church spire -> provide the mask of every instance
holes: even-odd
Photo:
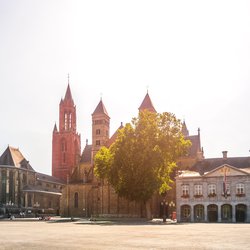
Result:
[[[186,125],[185,120],[184,120],[182,124],[182,133],[184,136],[185,137],[189,136],[189,132]]]
[[[148,93],[148,89],[147,92],[147,93],[145,97],[144,98],[144,99],[139,108],[139,111],[147,110],[151,112],[155,113],[157,112],[154,107],[150,97]]]
[[[57,132],[58,132],[57,126],[56,123],[55,123],[53,131],[54,133]]]
[[[103,103],[102,98],[102,96],[100,100],[100,101],[97,106],[92,115],[100,114],[104,114],[108,116],[109,117],[108,113]]]
[[[72,100],[73,102],[73,100],[70,87],[69,82],[68,83],[68,84],[65,96],[64,100]]]

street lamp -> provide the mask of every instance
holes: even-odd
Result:
[[[175,204],[172,200],[169,204],[170,209],[170,213],[171,219],[173,219],[172,216],[172,210],[174,209],[175,205]]]
[[[166,222],[166,207],[168,206],[168,202],[164,199],[161,203],[161,204],[163,207],[163,222]]]
[[[16,209],[16,205],[10,200],[10,201],[6,203],[6,208],[8,215],[9,218],[12,219],[14,218],[14,214],[13,216],[12,214],[14,210],[15,207]]]

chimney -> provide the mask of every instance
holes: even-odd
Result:
[[[228,151],[222,151],[223,157],[223,159],[227,159],[227,155]]]

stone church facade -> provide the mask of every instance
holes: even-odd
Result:
[[[42,173],[36,172],[18,148],[8,146],[0,157],[0,217],[6,217],[10,214],[15,216],[19,216],[20,212],[25,216],[35,216],[38,214],[42,214],[59,215],[61,191],[63,186],[65,185],[65,182],[54,177]]]
[[[110,185],[105,181],[99,180],[94,176],[93,169],[93,160],[95,155],[102,146],[110,146],[115,140],[119,129],[123,128],[122,124],[112,136],[110,136],[110,118],[102,98],[92,113],[92,145],[86,144],[80,156],[80,136],[77,132],[76,123],[76,111],[71,93],[69,83],[68,85],[64,100],[61,99],[59,117],[59,131],[55,125],[53,133],[52,152],[52,175],[67,181],[67,185],[63,188],[60,207],[61,216],[84,216],[88,217],[93,216],[128,217],[146,217],[145,205],[137,202],[131,202],[118,196]],[[186,138],[192,140],[192,146],[188,154],[178,162],[184,169],[198,160],[203,154],[200,144],[200,134],[196,135],[190,136],[184,121],[183,126],[183,132]],[[175,186],[165,197],[163,197],[157,194],[152,197],[151,202],[151,210],[154,217],[160,216],[163,212],[163,207],[160,205],[163,198],[167,198],[168,202],[175,204]],[[138,110],[146,109],[152,112],[156,112],[148,92]]]

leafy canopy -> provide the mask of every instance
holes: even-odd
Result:
[[[133,119],[131,124],[127,124],[124,128],[120,130],[117,138],[110,148],[102,147],[95,157],[95,175],[103,179],[107,179],[119,195],[130,200],[141,201],[145,202],[150,199],[155,192],[163,193],[170,189],[171,182],[170,175],[176,165],[177,158],[184,155],[190,145],[190,141],[185,140],[181,132],[181,122],[176,118],[174,114],[165,112],[161,114],[144,111],[139,113],[138,117]]]

